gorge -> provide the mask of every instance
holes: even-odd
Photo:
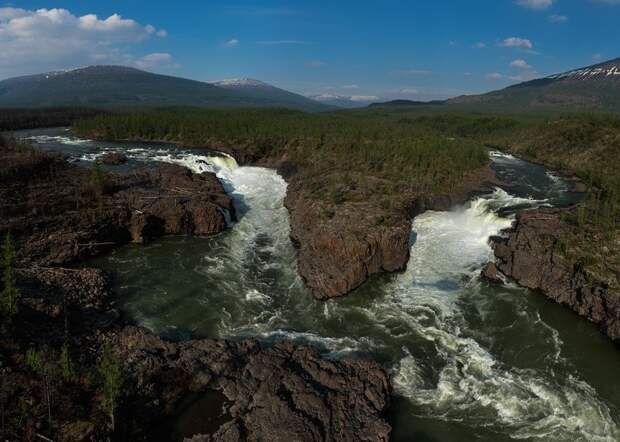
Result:
[[[620,434],[618,387],[604,382],[613,377],[620,360],[614,344],[599,334],[595,327],[542,297],[510,284],[499,287],[482,282],[477,275],[493,254],[488,239],[511,226],[515,212],[542,206],[562,207],[577,201],[580,195],[570,192],[570,184],[546,169],[498,152],[491,152],[492,167],[498,179],[509,185],[477,196],[450,211],[427,211],[413,218],[408,265],[403,272],[374,278],[347,297],[317,302],[298,275],[285,200],[288,183],[271,168],[239,166],[229,157],[174,145],[103,142],[78,138],[63,129],[22,132],[18,136],[36,143],[37,147],[63,152],[70,160],[87,164],[109,152],[126,154],[128,162],[110,170],[129,172],[137,166],[171,163],[182,165],[196,173],[215,172],[234,201],[237,220],[227,231],[212,237],[169,237],[144,245],[127,245],[87,264],[109,270],[124,319],[174,341],[195,338],[257,339],[268,344],[283,340],[316,346],[324,356],[339,362],[367,354],[387,368],[395,393],[390,419],[393,440],[409,440],[412,434],[423,440],[472,440],[483,437],[499,440],[545,438],[549,440],[615,440]]]

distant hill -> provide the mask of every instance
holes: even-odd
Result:
[[[330,110],[330,107],[289,92],[266,85],[259,94],[255,90],[224,87],[203,82],[152,73],[124,66],[92,66],[74,70],[19,77],[0,81],[0,107],[42,107],[65,106],[114,107],[127,106],[195,106],[216,108],[221,107],[284,107],[308,111]]]
[[[479,95],[463,96],[448,100],[447,104],[480,110],[495,111],[580,110],[620,111],[620,58],[575,70],[513,85],[501,90]]]
[[[323,111],[335,107],[327,103],[321,103],[298,94],[293,93],[258,80],[252,79],[230,79],[219,81],[211,82],[211,84],[224,89],[235,92],[242,96],[261,102],[265,105],[281,106],[281,103],[287,103],[287,107],[292,107],[305,110],[314,111]]]
[[[370,104],[369,107],[416,107],[423,106],[440,105],[445,103],[445,101],[438,100],[428,101],[429,102],[422,101],[418,101],[401,99],[394,100],[385,102],[375,103]]]
[[[328,94],[321,94],[311,95],[307,97],[309,98],[322,103],[326,105],[350,109],[365,107],[368,105],[367,99],[361,100],[353,96],[340,95],[327,93]]]

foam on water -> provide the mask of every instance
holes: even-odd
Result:
[[[407,351],[394,370],[393,378],[396,391],[410,400],[427,415],[466,423],[473,426],[496,427],[518,439],[535,437],[547,440],[590,440],[613,441],[620,437],[620,431],[607,406],[597,398],[596,392],[586,383],[575,378],[556,379],[552,373],[504,366],[486,349],[467,333],[467,323],[462,319],[458,304],[468,292],[459,288],[459,274],[469,274],[472,268],[477,269],[492,256],[487,242],[488,237],[509,226],[512,221],[497,216],[490,208],[505,207],[512,199],[512,205],[523,204],[520,200],[498,190],[492,196],[473,201],[468,208],[454,212],[428,212],[416,218],[413,227],[417,235],[407,270],[388,289],[390,296],[373,306],[375,320],[396,315],[408,323],[415,333],[432,342],[439,360],[434,363],[433,370],[439,370],[438,381],[432,384],[422,376],[424,361],[418,360]],[[550,331],[556,347],[556,361],[559,357],[561,344],[556,331],[544,324]]]
[[[22,139],[37,143],[59,143],[69,145],[82,145],[91,142],[91,140],[78,138],[72,136],[50,135],[36,135],[32,136],[27,136]]]

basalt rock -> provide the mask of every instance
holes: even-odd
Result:
[[[473,193],[489,189],[488,183],[493,182],[494,176],[490,168],[485,168],[463,182],[462,186],[449,194],[417,194],[393,192],[383,195],[377,190],[389,186],[384,181],[366,176],[359,180],[364,182],[363,186],[348,185],[348,200],[338,201],[313,191],[313,186],[317,186],[317,180],[302,174],[293,174],[289,181],[285,203],[290,215],[291,238],[298,251],[298,271],[317,299],[326,299],[343,296],[365,283],[374,274],[404,270],[409,259],[412,219],[427,210],[448,210],[467,201]]]
[[[9,230],[17,240],[20,261],[27,265],[60,266],[108,251],[112,248],[130,241],[143,242],[165,234],[211,235],[226,230],[228,218],[234,219],[234,209],[232,201],[215,175],[211,173],[195,174],[183,167],[174,165],[162,165],[156,169],[125,176],[106,174],[96,177],[88,170],[68,163],[60,157],[37,151],[13,151],[6,147],[0,154],[0,159],[12,166],[0,170],[0,235]]]
[[[362,360],[336,361],[323,358],[315,350],[285,342],[269,347],[264,347],[254,340],[230,341],[204,340],[176,343],[166,342],[139,328],[127,326],[115,339],[125,362],[128,375],[135,380],[141,403],[148,403],[154,398],[164,399],[153,408],[161,410],[175,403],[189,391],[197,392],[213,390],[220,392],[227,399],[223,405],[228,419],[210,434],[197,435],[185,434],[194,440],[345,441],[389,441],[390,428],[384,418],[390,399],[390,387],[388,375],[377,363]]]
[[[599,280],[590,274],[579,260],[567,258],[561,251],[561,238],[568,228],[560,216],[561,211],[552,209],[540,209],[520,213],[515,224],[506,237],[493,237],[492,242],[498,268],[507,276],[513,279],[521,286],[544,293],[547,297],[570,308],[578,314],[599,325],[608,336],[616,341],[620,339],[620,294],[610,288],[607,282]]]
[[[101,161],[103,164],[110,165],[120,165],[126,163],[128,160],[127,156],[119,152],[112,152],[106,154],[102,156]]]
[[[486,281],[492,284],[504,284],[496,264],[492,262],[486,264],[481,273],[481,278]]]
[[[196,174],[181,166],[166,164],[159,166],[156,170],[145,172],[138,184],[116,194],[115,198],[128,206],[133,211],[129,229],[133,242],[144,242],[164,234],[210,235],[223,231],[227,226],[227,219],[234,219],[234,208],[232,200],[226,193],[222,185],[213,173]]]

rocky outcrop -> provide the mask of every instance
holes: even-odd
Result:
[[[139,241],[165,233],[212,233],[225,227],[226,211],[234,217],[232,202],[224,193],[219,181],[210,174],[196,175],[181,167],[171,165],[113,180],[106,191],[92,197],[88,173],[61,160],[33,153],[37,157],[14,163],[12,170],[0,169],[0,229],[11,231],[19,246],[18,286],[22,293],[18,312],[10,326],[0,326],[0,402],[2,414],[1,440],[176,440],[180,437],[208,440],[388,441],[391,428],[386,419],[391,391],[388,375],[379,364],[365,360],[335,361],[320,355],[316,350],[286,342],[264,347],[256,341],[201,340],[178,343],[167,342],[138,327],[125,327],[120,321],[104,273],[96,269],[59,267],[60,263],[77,260],[129,240],[131,231]],[[109,414],[103,409],[98,366],[103,342],[112,342],[123,370],[123,384],[115,413],[116,429],[111,431]],[[173,419],[175,428],[188,398],[199,396],[208,399],[191,412],[206,423],[199,431],[171,429],[160,424]],[[24,354],[33,350],[54,377],[51,383],[28,364]],[[48,408],[43,395],[53,400]],[[33,176],[32,165],[40,172]]]
[[[125,163],[128,161],[128,157],[124,154],[119,152],[111,152],[106,154],[101,157],[101,162],[106,165],[120,165]]]
[[[144,242],[156,237],[166,234],[209,235],[221,232],[227,228],[227,220],[234,219],[234,206],[231,198],[227,196],[223,187],[216,176],[211,173],[195,174],[184,167],[165,163],[155,170],[144,173],[137,182],[131,183],[128,189],[115,194],[115,199],[130,208],[132,212],[129,228],[133,242]]]
[[[473,193],[489,189],[489,183],[496,182],[490,168],[485,168],[468,179],[450,194],[421,195],[404,192],[381,193],[380,189],[385,189],[390,185],[381,180],[366,176],[362,178],[364,186],[356,186],[355,177],[349,177],[346,199],[342,201],[336,200],[341,196],[330,197],[323,194],[316,195],[317,178],[292,173],[287,179],[289,183],[285,203],[290,215],[291,238],[298,251],[298,272],[319,300],[343,296],[365,283],[371,276],[383,272],[395,272],[405,268],[409,258],[412,220],[415,216],[427,210],[447,210],[468,200]]]
[[[9,230],[19,242],[20,258],[32,265],[59,266],[107,251],[114,247],[131,241],[144,242],[165,234],[211,235],[226,230],[228,219],[234,219],[234,209],[232,201],[215,175],[211,173],[195,174],[181,166],[167,165],[126,176],[106,174],[98,175],[68,163],[59,157],[34,151],[19,156],[9,151],[1,154],[15,166],[0,173],[0,235]]]
[[[362,284],[372,275],[382,271],[393,272],[404,268],[409,257],[409,240],[411,232],[411,222],[404,215],[396,225],[384,226],[377,222],[379,215],[373,210],[373,206],[343,205],[337,208],[336,214],[329,218],[324,215],[325,206],[319,202],[314,201],[302,193],[297,193],[289,187],[286,199],[286,205],[290,212],[291,237],[298,250],[298,270],[305,282],[313,291],[314,296],[319,299],[326,299],[345,295]]]
[[[210,434],[206,434],[194,440],[345,441],[388,441],[390,432],[385,416],[390,400],[390,386],[387,374],[378,364],[370,361],[334,361],[323,358],[313,349],[284,342],[271,347],[263,347],[253,339],[238,342],[207,340],[172,343],[164,341],[139,328],[127,327],[115,338],[129,375],[135,380],[141,403],[156,398],[165,399],[169,405],[184,396],[188,391],[203,392],[214,390],[222,393],[226,400],[222,405],[228,419]],[[162,402],[156,408],[163,409]]]
[[[552,300],[568,307],[580,315],[599,325],[608,336],[615,340],[620,340],[620,293],[610,288],[608,283],[600,280],[588,272],[580,260],[568,258],[562,250],[563,237],[570,228],[561,218],[562,210],[550,209],[538,209],[519,214],[515,226],[508,232],[507,237],[495,237],[491,240],[495,255],[497,268],[507,276],[515,280],[519,285],[534,290],[539,290]]]

